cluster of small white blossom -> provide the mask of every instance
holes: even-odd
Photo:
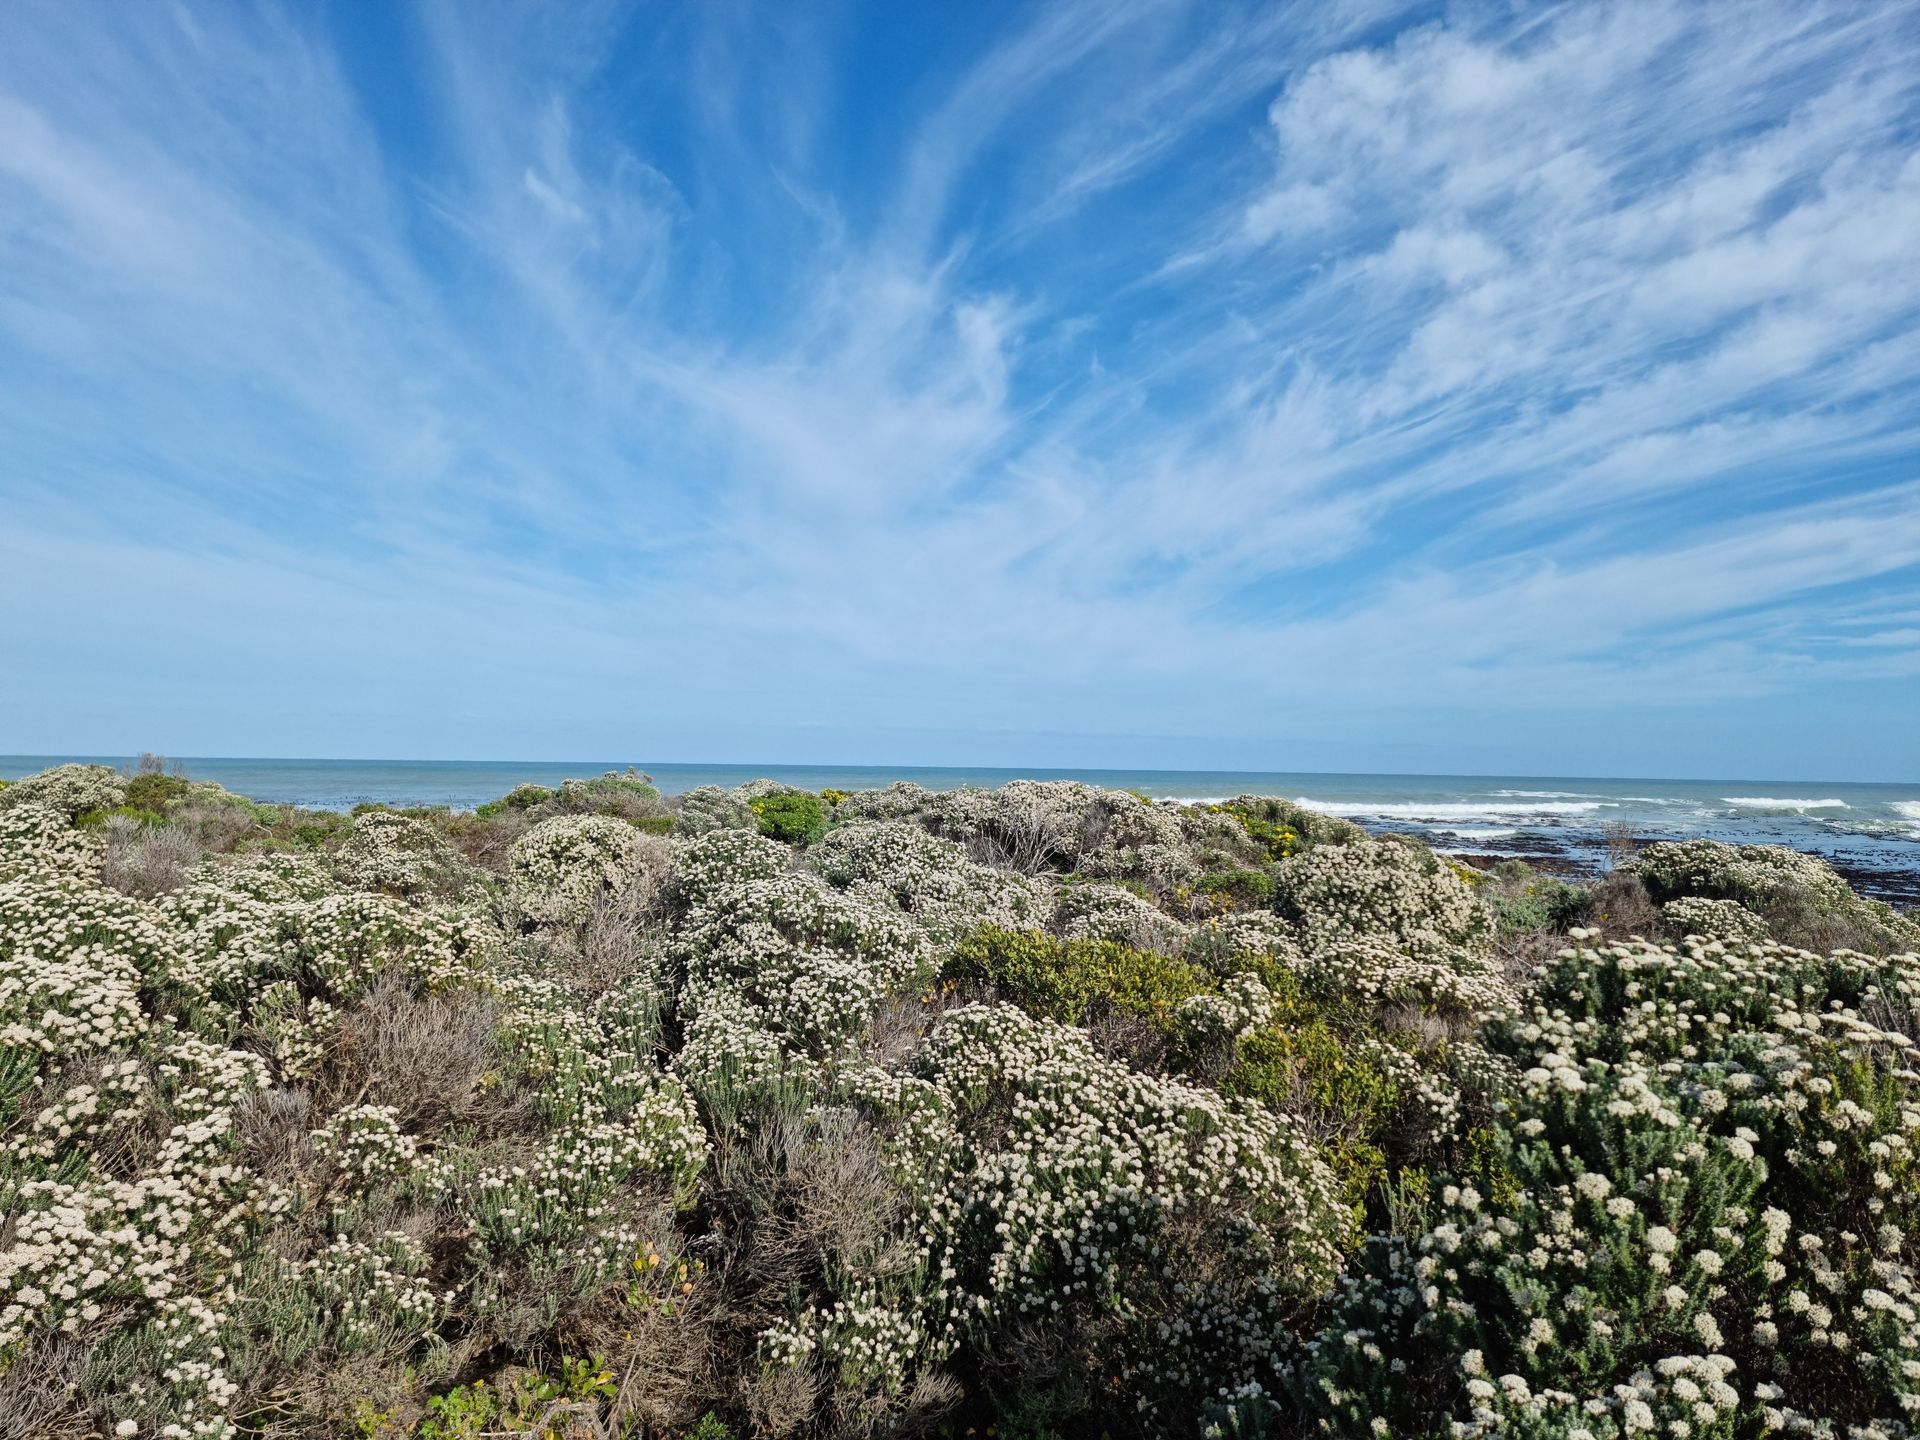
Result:
[[[389,1230],[365,1242],[340,1235],[316,1255],[291,1267],[290,1279],[297,1284],[337,1351],[346,1353],[387,1348],[426,1338],[436,1329],[446,1309],[446,1300],[425,1278],[431,1260],[416,1240],[403,1232]]]
[[[403,1180],[415,1173],[421,1163],[419,1142],[401,1128],[397,1110],[389,1105],[363,1104],[340,1109],[323,1127],[311,1133],[316,1153],[331,1161],[349,1185],[361,1188]]]
[[[1768,927],[1763,919],[1736,901],[1687,896],[1668,902],[1661,907],[1662,921],[1669,933],[1735,942],[1744,941],[1763,941],[1769,938]]]
[[[807,864],[847,894],[875,905],[896,907],[920,925],[936,943],[950,943],[981,924],[1017,930],[1044,926],[1054,905],[1050,886],[1016,874],[975,864],[958,843],[937,837],[914,825],[900,821],[856,821],[838,826],[807,852]]]
[[[99,835],[72,827],[61,812],[39,804],[18,804],[0,811],[0,882],[31,879],[89,882],[97,878],[104,849]],[[13,795],[19,787],[8,787],[0,795]]]
[[[683,1020],[696,1022],[719,1001],[729,1019],[763,1028],[777,1038],[784,1050],[817,1058],[834,1053],[862,1034],[881,999],[908,990],[930,970],[933,950],[923,929],[891,904],[880,906],[837,891],[805,871],[775,871],[769,850],[783,848],[756,837],[721,830],[692,842],[682,860],[680,884],[689,907],[674,941],[673,954],[683,980],[677,1003]],[[719,878],[714,870],[737,857],[746,873],[767,878]]]
[[[1459,1396],[1456,1434],[1667,1434],[1722,1434],[1734,1416],[1764,1405],[1770,1427],[1824,1433],[1845,1416],[1910,1417],[1920,1409],[1920,1275],[1911,1237],[1919,1233],[1920,1047],[1889,1019],[1913,1016],[1920,993],[1920,956],[1816,955],[1761,941],[1588,946],[1592,932],[1575,932],[1576,943],[1540,976],[1520,1013],[1493,1023],[1488,1038],[1520,1068],[1504,1118],[1498,1193],[1452,1184],[1436,1197],[1429,1230],[1407,1241],[1379,1241],[1346,1289],[1338,1319],[1311,1346],[1306,1390],[1326,1421],[1355,1436],[1382,1420],[1396,1432],[1421,1408],[1433,1414],[1432,1385]],[[1622,1381],[1621,1356],[1668,1357]],[[1434,1377],[1462,1354],[1470,1367],[1449,1385]]]
[[[1115,1381],[1146,1397],[1194,1393],[1223,1376],[1272,1379],[1274,1335],[1284,1313],[1325,1287],[1337,1269],[1347,1216],[1337,1202],[1332,1175],[1292,1119],[1236,1107],[1209,1090],[1143,1074],[1095,1054],[1085,1034],[1002,1006],[966,1006],[940,1018],[896,1095],[871,1075],[857,1086],[876,1100],[920,1112],[920,1121],[895,1131],[902,1171],[918,1177],[932,1286],[915,1308],[882,1320],[871,1295],[856,1302],[858,1336],[885,1349],[888,1367],[900,1365],[904,1336],[924,1337],[928,1359],[995,1327],[1096,1316],[1124,1324],[1134,1315],[1147,1327],[1136,1346],[1119,1346]],[[818,1316],[808,1338],[822,1340]]]
[[[357,816],[351,833],[334,855],[334,872],[347,888],[409,898],[430,894],[453,898],[475,880],[475,873],[436,830],[417,819],[377,809]]]
[[[1736,901],[1751,911],[1766,912],[1781,906],[1805,905],[1816,913],[1845,918],[1881,935],[1894,947],[1920,949],[1920,921],[1898,915],[1888,904],[1856,895],[1838,873],[1819,857],[1780,846],[1737,846],[1706,839],[1653,843],[1629,863],[1656,899],[1694,898]]]
[[[25,1180],[12,1187],[11,1226],[0,1259],[0,1355],[50,1336],[115,1331],[138,1340],[151,1359],[144,1378],[129,1380],[117,1402],[153,1420],[160,1435],[225,1436],[232,1432],[224,1411],[236,1388],[226,1372],[220,1337],[233,1296],[237,1247],[253,1215],[262,1213],[268,1199],[255,1177],[233,1163],[230,1152],[235,1107],[267,1081],[260,1059],[191,1037],[178,1037],[154,1050],[151,1086],[135,1061],[110,1066],[130,1101],[153,1097],[164,1128],[139,1174],[121,1178],[98,1173],[85,1127],[56,1138],[65,1179]]]
[[[1493,930],[1493,912],[1451,866],[1422,845],[1396,837],[1359,839],[1337,846],[1318,846],[1283,860],[1276,870],[1276,909],[1293,920],[1309,953],[1340,939],[1359,936],[1386,938],[1415,958],[1433,958],[1484,948]]]
[[[145,1032],[148,1022],[139,998],[142,979],[161,966],[166,938],[137,901],[103,890],[83,890],[62,882],[24,880],[0,884],[0,1045],[54,1059],[113,1050]]]
[[[127,782],[109,766],[77,763],[57,766],[19,780],[0,789],[0,811],[28,805],[43,806],[69,819],[91,812],[111,810],[125,804]]]
[[[535,925],[570,926],[584,924],[602,898],[618,892],[641,865],[647,847],[642,833],[624,821],[597,815],[563,815],[539,822],[513,843],[508,862],[509,898],[518,911]]]
[[[1201,1046],[1226,1044],[1243,1039],[1269,1023],[1274,1009],[1272,997],[1266,986],[1252,973],[1244,973],[1227,978],[1217,992],[1193,996],[1178,1007],[1178,1020],[1193,1044]]]
[[[667,802],[673,815],[676,832],[691,836],[697,836],[720,830],[730,829],[751,832],[756,829],[756,820],[744,796],[717,786],[708,785],[697,787],[673,797]]]
[[[1068,939],[1117,941],[1137,949],[1171,952],[1181,949],[1189,937],[1189,929],[1149,901],[1119,885],[1095,882],[1064,885],[1059,888],[1053,918],[1053,929]]]
[[[1127,879],[1166,889],[1194,880],[1201,870],[1183,829],[1181,806],[1147,802],[1127,792],[1106,790],[1082,782],[1016,780],[998,788],[930,792],[909,782],[851,796],[838,809],[844,819],[913,820],[935,834],[960,842],[976,854],[1026,870],[1055,869],[1093,878]]]
[[[762,1352],[772,1364],[793,1367],[821,1360],[832,1367],[840,1383],[851,1388],[871,1387],[886,1395],[901,1391],[929,1349],[922,1316],[883,1295],[877,1286],[865,1282],[829,1306],[811,1308],[770,1327],[761,1337]]]
[[[1475,951],[1422,946],[1410,955],[1386,938],[1335,934],[1293,965],[1293,971],[1307,993],[1319,999],[1351,1001],[1375,1011],[1391,1006],[1411,1006],[1425,1013],[1481,1019],[1513,1011],[1518,1000],[1512,988],[1487,957]]]

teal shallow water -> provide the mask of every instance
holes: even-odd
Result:
[[[1745,843],[1783,844],[1825,855],[1881,893],[1920,899],[1920,784],[1871,784],[1767,780],[1721,781],[1523,776],[1441,776],[1152,770],[1030,770],[930,767],[668,764],[635,759],[571,762],[249,759],[208,757],[183,760],[189,774],[263,801],[342,810],[366,802],[470,808],[527,782],[545,785],[635,764],[669,794],[708,784],[728,787],[763,776],[808,789],[870,789],[906,779],[931,789],[1000,785],[1017,778],[1068,778],[1190,802],[1251,793],[1281,796],[1379,828],[1412,831],[1445,850],[1590,858],[1599,852],[1606,827],[1621,823],[1641,838],[1707,837]],[[70,758],[125,764],[129,757],[0,756],[0,778],[16,778]]]

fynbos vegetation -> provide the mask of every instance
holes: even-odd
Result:
[[[1509,864],[1489,873],[1269,798],[1185,806],[1064,782],[810,795],[767,783],[663,798],[637,774],[521,789],[473,813],[369,807],[351,817],[258,804],[149,764],[137,776],[67,765],[0,789],[0,1434],[43,1437],[407,1436],[1274,1436],[1702,1440],[1782,1434],[1897,1440],[1920,1426],[1920,927],[1803,855],[1695,842],[1647,847],[1589,889]]]

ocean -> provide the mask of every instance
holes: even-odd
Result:
[[[364,802],[470,808],[524,783],[548,784],[635,765],[667,793],[767,777],[807,789],[870,789],[907,779],[930,789],[999,785],[1016,778],[1066,778],[1188,802],[1218,800],[1245,793],[1279,796],[1380,829],[1412,832],[1445,851],[1598,864],[1611,829],[1622,826],[1639,841],[1697,836],[1734,842],[1789,845],[1828,858],[1863,890],[1907,903],[1920,902],[1920,784],[1875,784],[1765,780],[1717,781],[1529,776],[1456,776],[1147,770],[1047,770],[758,764],[673,764],[644,762],[391,761],[209,758],[182,759],[186,772],[262,801],[339,810]],[[0,756],[0,778],[16,778],[72,758],[126,765],[129,757]]]

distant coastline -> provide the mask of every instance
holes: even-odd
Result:
[[[999,786],[1014,778],[1074,779],[1186,803],[1215,802],[1243,793],[1278,796],[1379,829],[1416,833],[1437,849],[1466,857],[1520,856],[1539,864],[1590,874],[1604,863],[1608,831],[1623,828],[1639,841],[1703,837],[1744,844],[1779,844],[1822,856],[1866,894],[1910,904],[1920,900],[1920,784],[1759,780],[1602,779],[1558,776],[1430,776],[1301,772],[653,763],[642,761],[388,761],[183,758],[187,773],[264,802],[340,811],[368,803],[471,809],[522,784],[543,784],[635,766],[671,795],[709,784],[729,788],[762,776],[814,791],[875,789],[903,780],[931,789]],[[71,759],[124,764],[131,756],[0,756],[0,778],[13,779]]]

